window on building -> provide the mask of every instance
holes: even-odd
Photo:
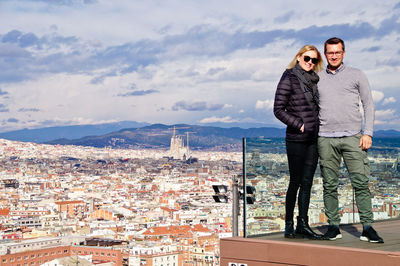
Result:
[[[28,256],[24,256],[24,260],[27,260],[28,258]]]
[[[7,262],[7,259],[3,259],[2,262],[5,263]]]
[[[64,253],[67,253],[69,251],[66,249],[65,248]]]

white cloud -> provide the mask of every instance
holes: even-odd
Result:
[[[385,110],[376,110],[375,112],[375,116],[377,120],[388,120],[396,118],[396,111],[393,109],[387,109]]]
[[[384,97],[384,93],[380,91],[373,90],[371,91],[372,93],[373,101],[376,102],[380,102]]]
[[[384,128],[396,128],[396,126],[400,124],[400,119],[395,119],[391,120],[375,120],[375,125],[384,126],[386,127]]]
[[[396,101],[397,100],[393,97],[388,97],[390,98],[385,98],[383,102],[383,106],[384,105],[391,103],[395,103]]]
[[[238,120],[234,119],[233,120],[230,116],[220,117],[213,116],[211,117],[205,118],[199,121],[201,123],[213,123],[218,122],[227,123],[238,122]]]
[[[257,100],[255,108],[258,109],[270,110],[272,109],[274,104],[274,100],[264,100],[266,101]]]

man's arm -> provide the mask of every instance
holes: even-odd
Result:
[[[375,114],[375,110],[371,91],[369,83],[367,78],[364,73],[363,74],[360,70],[359,81],[359,93],[363,108],[364,112],[364,132],[363,130],[364,135],[362,139],[363,139],[362,143],[366,142],[365,146],[369,145],[368,149],[372,144],[373,128],[374,124]],[[361,140],[360,143],[361,145]]]

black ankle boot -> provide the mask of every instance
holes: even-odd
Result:
[[[308,221],[308,217],[299,217],[298,215],[297,220],[297,225],[295,233],[296,237],[302,238],[306,238],[315,240],[319,240],[323,238],[323,235],[315,233],[309,226]]]
[[[295,238],[294,224],[293,220],[291,221],[285,221],[285,229],[284,234],[285,238]]]

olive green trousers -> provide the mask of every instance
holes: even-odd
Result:
[[[369,161],[367,156],[367,152],[362,150],[359,145],[361,134],[347,137],[319,137],[318,142],[318,150],[320,158],[320,165],[323,182],[324,191],[323,195],[325,208],[325,213],[328,219],[330,225],[340,225],[338,194],[338,184],[339,182],[338,175],[342,158],[349,173],[349,177],[355,193],[356,204],[359,212],[360,222],[364,225],[370,225],[373,221],[373,217],[371,201],[371,194],[368,186],[369,180]]]

